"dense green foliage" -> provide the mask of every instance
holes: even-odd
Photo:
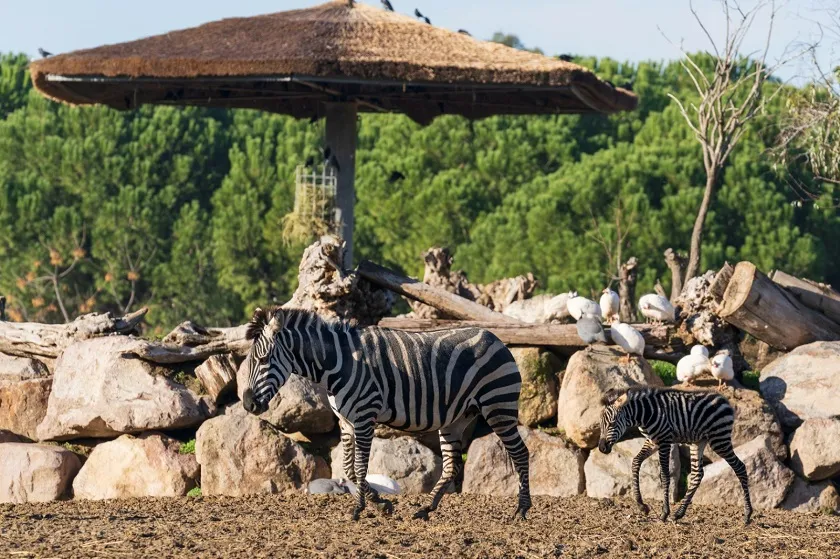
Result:
[[[125,113],[103,108],[73,108],[48,101],[31,91],[23,57],[0,57],[0,293],[8,297],[11,318],[60,322],[91,310],[122,311],[150,305],[149,322],[161,331],[186,318],[218,325],[240,322],[254,304],[286,300],[295,286],[297,266],[303,246],[286,246],[281,239],[282,219],[292,209],[294,168],[320,147],[324,125],[265,113],[152,107]],[[357,163],[356,257],[372,259],[415,275],[422,274],[421,252],[433,244],[453,247],[457,263],[478,283],[531,271],[548,291],[601,289],[615,272],[617,255],[608,258],[601,241],[615,254],[616,216],[627,235],[621,253],[641,260],[640,291],[649,290],[656,278],[669,282],[662,254],[667,247],[686,250],[704,179],[699,147],[667,95],[671,91],[690,101],[692,90],[677,64],[622,65],[612,60],[578,59],[615,84],[631,81],[641,100],[639,111],[611,116],[496,117],[476,122],[444,116],[424,128],[397,114],[361,117]],[[792,174],[805,183],[810,178],[797,169],[775,169],[765,155],[775,136],[774,118],[785,106],[781,95],[766,118],[755,121],[732,157],[708,221],[703,253],[703,269],[747,258],[763,269],[778,268],[837,284],[840,222],[832,204],[797,206],[787,182]],[[393,185],[387,180],[392,171],[403,172],[405,179]]]

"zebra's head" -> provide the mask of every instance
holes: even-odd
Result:
[[[253,343],[248,355],[249,367],[247,385],[242,397],[243,407],[252,414],[260,414],[266,411],[271,400],[285,383],[293,371],[292,359],[288,349],[284,344],[281,333],[285,325],[285,315],[282,309],[265,310],[257,307],[247,327],[246,338]]]
[[[626,390],[618,390],[614,389],[609,391],[602,399],[602,403],[605,407],[601,414],[600,427],[600,437],[598,447],[601,452],[605,454],[609,454],[614,444],[620,440],[629,426],[629,420],[627,414],[621,412],[628,399],[628,395]]]

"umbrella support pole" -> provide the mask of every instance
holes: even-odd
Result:
[[[337,220],[340,225],[340,234],[346,245],[344,260],[345,267],[349,269],[353,268],[353,239],[355,192],[354,186],[355,172],[355,158],[357,134],[357,106],[353,103],[327,103],[325,108],[326,124],[326,144],[336,156],[339,164],[337,172],[336,202]]]

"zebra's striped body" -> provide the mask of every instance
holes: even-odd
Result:
[[[328,323],[309,311],[276,309],[270,313],[257,309],[249,327],[248,338],[254,341],[250,353],[251,367],[243,404],[251,413],[261,413],[292,373],[297,373],[324,387],[330,395],[331,404],[340,421],[346,476],[359,485],[354,518],[364,509],[366,494],[376,502],[382,502],[365,481],[375,422],[406,431],[439,431],[443,458],[443,474],[430,495],[430,502],[414,516],[424,518],[436,508],[444,492],[462,468],[461,433],[480,414],[502,440],[519,475],[520,489],[517,513],[523,517],[530,506],[528,482],[528,451],[517,431],[518,410],[521,376],[511,353],[498,338],[484,330],[470,328],[422,333],[410,333],[373,327],[357,329],[338,323]]]
[[[674,516],[675,521],[683,517],[703,477],[703,454],[706,443],[733,468],[742,486],[744,497],[744,522],[749,523],[752,512],[746,468],[734,452],[731,440],[734,412],[728,401],[719,393],[650,388],[645,387],[619,391],[611,391],[603,398],[605,407],[601,417],[601,435],[598,449],[607,454],[628,428],[637,427],[647,440],[632,463],[633,491],[637,503],[646,514],[649,508],[643,503],[639,487],[639,471],[642,463],[658,449],[661,469],[660,476],[664,492],[663,521],[670,515],[669,494],[669,457],[672,444],[689,444],[691,448],[691,472],[686,494]]]

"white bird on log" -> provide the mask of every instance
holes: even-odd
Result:
[[[570,314],[576,321],[586,314],[591,314],[597,316],[602,316],[601,308],[596,302],[586,298],[578,296],[577,291],[573,291],[568,294],[567,307]]]
[[[609,288],[605,288],[602,292],[599,303],[601,308],[601,315],[604,320],[608,322],[611,320],[613,315],[618,315],[620,302],[618,294]]]
[[[705,372],[711,372],[711,364],[705,347],[697,345],[692,348],[690,354],[680,359],[677,364],[676,371],[677,380],[681,383],[692,385],[695,379],[702,375]]]
[[[608,343],[608,339],[606,333],[599,316],[590,314],[584,314],[576,324],[577,333],[581,339],[588,345],[596,343]]]
[[[613,342],[624,350],[628,354],[620,360],[623,364],[629,362],[633,354],[643,357],[645,346],[645,340],[641,333],[628,324],[620,322],[617,316],[614,316],[611,323],[610,334]]]
[[[675,321],[675,309],[666,297],[656,294],[648,294],[641,297],[639,301],[639,309],[642,315],[648,319],[656,323],[671,322]]]
[[[697,344],[692,347],[689,354],[697,356],[701,355],[707,358],[709,357],[709,351],[705,346]]]
[[[718,379],[719,383],[718,388],[720,390],[725,382],[728,383],[734,379],[734,369],[732,359],[727,350],[724,350],[715,355],[711,361],[711,372],[713,377]]]

